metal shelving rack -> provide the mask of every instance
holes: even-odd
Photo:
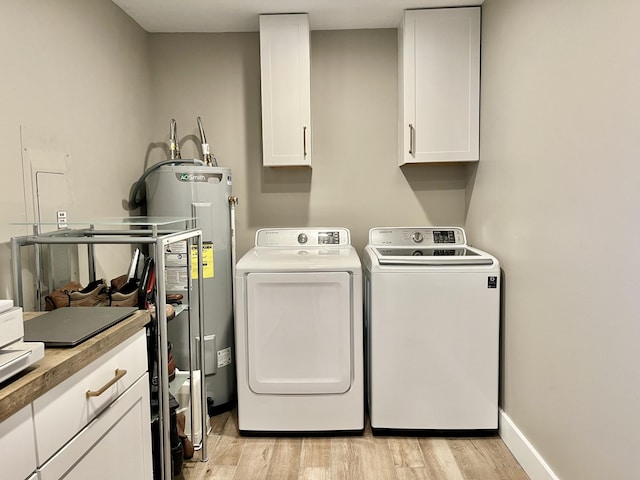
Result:
[[[156,342],[158,353],[160,449],[162,455],[160,479],[165,480],[172,480],[170,430],[167,319],[166,314],[165,259],[164,254],[166,246],[173,243],[185,241],[190,245],[197,245],[198,278],[203,278],[202,257],[202,229],[189,227],[195,222],[192,217],[123,217],[67,222],[69,226],[88,226],[88,228],[68,228],[40,234],[43,225],[58,225],[54,223],[27,224],[33,226],[33,235],[11,238],[11,247],[14,301],[16,305],[23,306],[22,269],[21,247],[34,245],[35,253],[36,299],[38,308],[41,300],[40,281],[41,272],[40,261],[42,245],[66,244],[87,244],[89,276],[91,281],[95,280],[95,263],[94,244],[140,244],[149,245],[155,264],[157,337]],[[203,282],[198,282],[198,328],[201,339],[204,335],[204,307]],[[206,433],[207,416],[205,408],[201,408],[201,426],[202,430],[201,461],[207,461]],[[199,356],[201,365],[205,365],[205,355],[204,342],[200,342]],[[187,255],[188,261],[187,266],[190,292],[192,283],[191,266],[191,255]],[[96,230],[95,225],[127,227],[118,229]],[[206,391],[201,387],[201,405],[206,405]],[[204,369],[200,367],[201,385],[205,384]],[[179,224],[186,228],[171,227]],[[193,377],[193,369],[189,373]]]

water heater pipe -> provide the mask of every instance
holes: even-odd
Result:
[[[235,210],[238,203],[238,198],[234,196],[229,196],[228,200],[230,207],[230,213],[231,235],[231,248],[232,278],[232,286],[235,280],[236,260],[236,233]]]
[[[206,140],[206,136],[202,124],[201,117],[197,117],[197,122],[199,130],[200,137],[203,157],[203,161],[204,161],[206,165],[218,167],[217,159],[210,152],[210,147]]]
[[[171,119],[170,124],[170,159],[180,159],[181,155],[179,145],[179,141],[177,137],[177,124],[175,119]]]

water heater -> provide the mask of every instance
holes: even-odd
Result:
[[[196,366],[201,341],[205,341],[205,383],[209,414],[233,405],[235,398],[235,368],[233,340],[232,268],[230,199],[232,183],[230,169],[203,165],[162,165],[146,177],[147,215],[152,216],[190,216],[195,218],[195,227],[202,229],[203,264],[204,320],[205,330],[203,339],[198,337],[198,292],[197,265],[192,265],[193,282],[189,304],[192,331],[191,348]],[[165,253],[165,276],[167,293],[184,293],[183,303],[187,303],[188,274],[187,269],[187,244],[181,242],[167,246]],[[173,347],[172,352],[177,368],[184,371],[189,369],[189,340],[188,327],[189,311],[185,310],[168,322],[168,337]]]

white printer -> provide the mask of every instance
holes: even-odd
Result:
[[[23,312],[21,307],[13,307],[13,300],[0,300],[0,383],[20,372],[44,357],[44,344],[40,342],[23,342],[24,331]]]

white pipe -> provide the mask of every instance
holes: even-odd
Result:
[[[235,210],[238,203],[238,198],[234,196],[229,196],[230,212],[231,234],[231,258],[232,266],[231,270],[232,276],[232,286],[235,278],[236,264],[236,231]]]

